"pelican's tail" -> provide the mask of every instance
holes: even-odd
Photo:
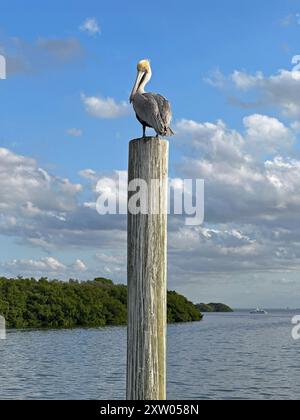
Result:
[[[171,128],[169,126],[166,131],[166,136],[169,137],[175,135],[175,134]]]

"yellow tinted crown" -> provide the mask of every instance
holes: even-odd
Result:
[[[150,65],[150,61],[146,59],[143,59],[145,60],[141,60],[138,64],[137,67],[138,71],[145,72],[150,72],[151,68]]]

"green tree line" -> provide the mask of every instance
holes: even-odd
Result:
[[[233,312],[233,309],[229,307],[229,306],[222,303],[211,303],[207,304],[201,303],[196,305],[199,310],[200,311],[204,313],[207,312],[211,312],[224,313]]]
[[[92,281],[80,282],[73,280],[63,282],[56,280],[50,281],[45,278],[39,280],[33,279],[9,279],[1,277],[0,282],[0,314],[5,317],[8,328],[24,329],[29,328],[64,328],[87,327],[100,327],[108,325],[125,325],[127,321],[127,287],[123,285],[116,285],[109,279],[99,278]],[[168,292],[168,323],[198,321],[203,318],[198,308],[183,296],[175,292]]]

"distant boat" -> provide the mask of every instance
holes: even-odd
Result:
[[[264,310],[259,308],[255,308],[257,309],[249,313],[254,314],[267,315],[268,313]]]

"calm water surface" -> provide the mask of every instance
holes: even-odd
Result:
[[[291,334],[291,319],[294,313],[274,311],[268,316],[251,315],[246,312],[239,312],[232,314],[212,314],[206,315],[203,322],[168,326],[168,399],[300,399],[300,341],[293,341]],[[6,341],[0,341],[0,399],[124,399],[126,360],[126,328],[106,328],[53,331],[12,331],[8,332]]]

